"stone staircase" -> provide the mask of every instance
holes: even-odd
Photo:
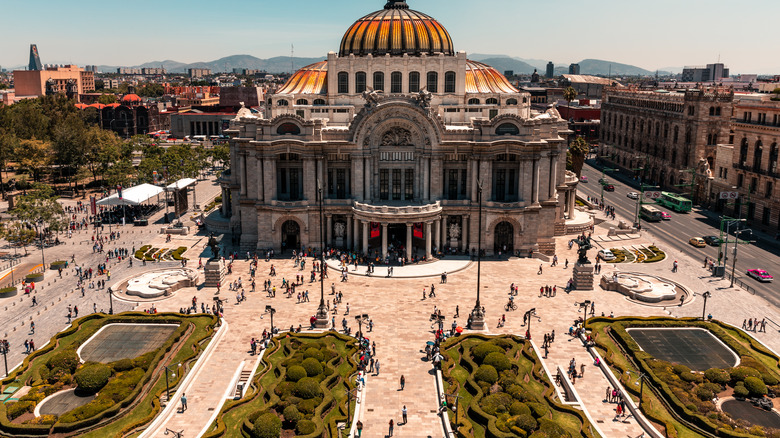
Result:
[[[252,372],[251,370],[242,370],[238,380],[236,386],[233,396],[237,400],[243,397],[244,391],[246,387],[251,376]]]

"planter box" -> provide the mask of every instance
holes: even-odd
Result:
[[[44,277],[43,273],[39,273],[37,274],[31,274],[26,276],[25,279],[25,283],[35,282],[39,282],[43,280],[45,278]]]
[[[16,296],[18,293],[18,288],[14,286],[15,287],[11,287],[0,289],[0,298],[6,298]]]
[[[65,269],[67,264],[66,263],[65,261],[56,261],[52,263],[51,262],[50,269],[53,270],[59,270],[60,268]]]

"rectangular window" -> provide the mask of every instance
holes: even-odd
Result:
[[[402,93],[402,73],[398,72],[393,72],[391,75],[391,93]]]
[[[355,83],[356,93],[362,93],[367,90],[366,89],[366,73],[364,72],[357,72],[355,76]]]
[[[427,77],[427,91],[431,92],[432,93],[437,93],[438,85],[438,74],[435,72],[428,72]]]
[[[414,169],[405,169],[405,181],[404,186],[405,196],[405,200],[413,200],[414,196]]]
[[[504,201],[506,196],[506,169],[497,169],[496,172],[495,186],[494,199],[497,201]]]
[[[744,183],[744,175],[742,174],[738,174],[737,181],[737,186],[738,188],[742,188]]]
[[[772,183],[771,181],[767,181],[766,183],[765,190],[765,197],[767,198],[771,198],[772,192]]]
[[[764,206],[762,216],[762,224],[765,225],[769,225],[770,220],[771,210],[768,206]]]
[[[389,200],[389,169],[380,169],[380,200]]]
[[[384,73],[382,72],[375,72],[373,76],[373,86],[374,90],[379,91],[384,91],[385,89],[385,84]]]
[[[755,212],[756,208],[755,209],[756,204],[752,202],[751,202],[747,204],[747,219],[751,221],[754,220],[755,216]]]
[[[300,200],[301,196],[300,189],[299,175],[300,176],[298,169],[290,169],[290,200],[295,201]]]
[[[416,93],[420,91],[420,74],[417,72],[412,72],[410,73],[409,74],[409,93]]]
[[[338,93],[343,94],[348,93],[349,84],[348,77],[348,73],[344,72],[340,72],[338,75]]]
[[[287,186],[287,169],[282,168],[280,169],[279,184],[279,193],[283,195],[283,196],[287,194],[288,191]]]
[[[334,178],[333,171],[332,169],[328,169],[327,174],[327,191],[328,197],[332,198],[333,197],[335,196],[334,185]]]
[[[392,169],[392,200],[401,200],[401,169]]]
[[[446,73],[445,74],[445,83],[444,88],[445,86],[444,92],[447,93],[455,93],[456,83],[456,76],[455,72],[448,72]]]
[[[517,186],[516,173],[516,169],[509,169],[508,176],[508,182],[507,193],[512,200],[516,199],[515,198]]]
[[[751,180],[751,183],[749,189],[751,194],[752,193],[756,193],[757,189],[757,178],[753,177]]]
[[[460,171],[461,178],[460,187],[460,195],[465,198],[467,193],[467,170],[464,169]]]
[[[337,199],[346,199],[347,188],[346,175],[346,169],[337,169],[336,176],[336,193]]]
[[[458,200],[458,184],[459,180],[458,175],[458,169],[450,169],[448,173],[448,200]]]

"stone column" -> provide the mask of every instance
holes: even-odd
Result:
[[[423,161],[424,188],[424,198],[426,201],[431,199],[430,192],[430,158],[425,158]]]
[[[381,233],[381,242],[382,247],[381,250],[382,258],[384,259],[387,255],[387,245],[388,247],[387,240],[387,232],[388,224],[386,223],[382,223],[381,226],[382,226]]]
[[[557,168],[555,160],[557,158],[551,154],[550,159],[549,186],[548,200],[555,197],[555,193],[557,181]]]
[[[406,256],[408,260],[412,260],[412,224],[408,223],[406,225]]]
[[[257,198],[259,202],[264,203],[265,201],[264,179],[263,158],[259,152],[255,156],[257,170],[257,181],[258,179],[257,188]]]
[[[362,247],[362,252],[364,255],[368,255],[368,250],[369,246],[368,243],[369,229],[368,231],[369,226],[368,222],[364,221],[362,222],[363,228],[362,226],[363,230],[362,229],[363,234],[362,238],[363,242]]]
[[[461,232],[462,246],[462,250],[468,253],[469,249],[469,216],[465,215],[462,218],[462,228]]]
[[[246,181],[247,183],[246,172],[246,155],[242,152],[238,153],[239,166],[238,173],[239,171],[240,193],[244,197],[247,193],[247,186]]]
[[[346,219],[346,248],[349,250],[353,249],[352,248],[352,220],[351,216],[347,216]]]
[[[355,218],[354,218],[353,222],[350,226],[354,228],[354,236],[352,250],[356,251],[360,249],[360,223],[359,219]]]
[[[574,217],[575,208],[576,194],[576,189],[573,189],[568,192],[569,194],[569,217],[570,219]]]
[[[312,158],[304,158],[303,163],[303,197],[304,199],[313,203],[317,200],[317,183],[318,179],[324,184],[318,172],[321,166],[321,161],[314,162],[316,161]],[[324,197],[327,188],[323,187],[323,195]]]
[[[265,196],[265,202],[270,203],[271,201],[276,199],[276,183],[277,179],[276,172],[276,161],[271,158],[265,158],[263,166],[267,184],[264,184]]]
[[[441,219],[434,221],[434,247],[435,247],[437,251],[441,251],[441,239],[442,219]]]
[[[448,216],[446,215],[442,215],[440,230],[440,242],[443,247],[448,247],[449,243],[447,239],[447,222]],[[441,246],[440,249],[441,251]]]
[[[533,204],[539,204],[539,160],[540,159],[536,158],[533,160],[532,175],[532,200],[531,200]]]
[[[364,180],[364,194],[363,196],[365,201],[368,202],[373,198],[372,193],[372,182],[373,176],[371,166],[371,157],[364,157],[364,172],[363,176]]]
[[[432,227],[431,226],[431,222],[426,222],[424,231],[425,233],[425,249],[426,259],[430,259],[431,257],[431,244],[432,246],[431,231]]]
[[[222,201],[221,209],[222,211],[222,216],[226,217],[228,214],[228,208],[227,208],[229,201],[227,193],[227,190],[223,187],[221,191]]]
[[[332,215],[328,214],[326,216],[326,245],[324,246],[328,247],[332,246]]]

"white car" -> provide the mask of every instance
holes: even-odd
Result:
[[[614,260],[617,257],[608,249],[603,249],[598,252],[598,256],[601,260],[608,261]]]
[[[639,194],[636,192],[632,192],[634,191],[627,193],[627,197],[631,199],[637,199],[639,198]]]

